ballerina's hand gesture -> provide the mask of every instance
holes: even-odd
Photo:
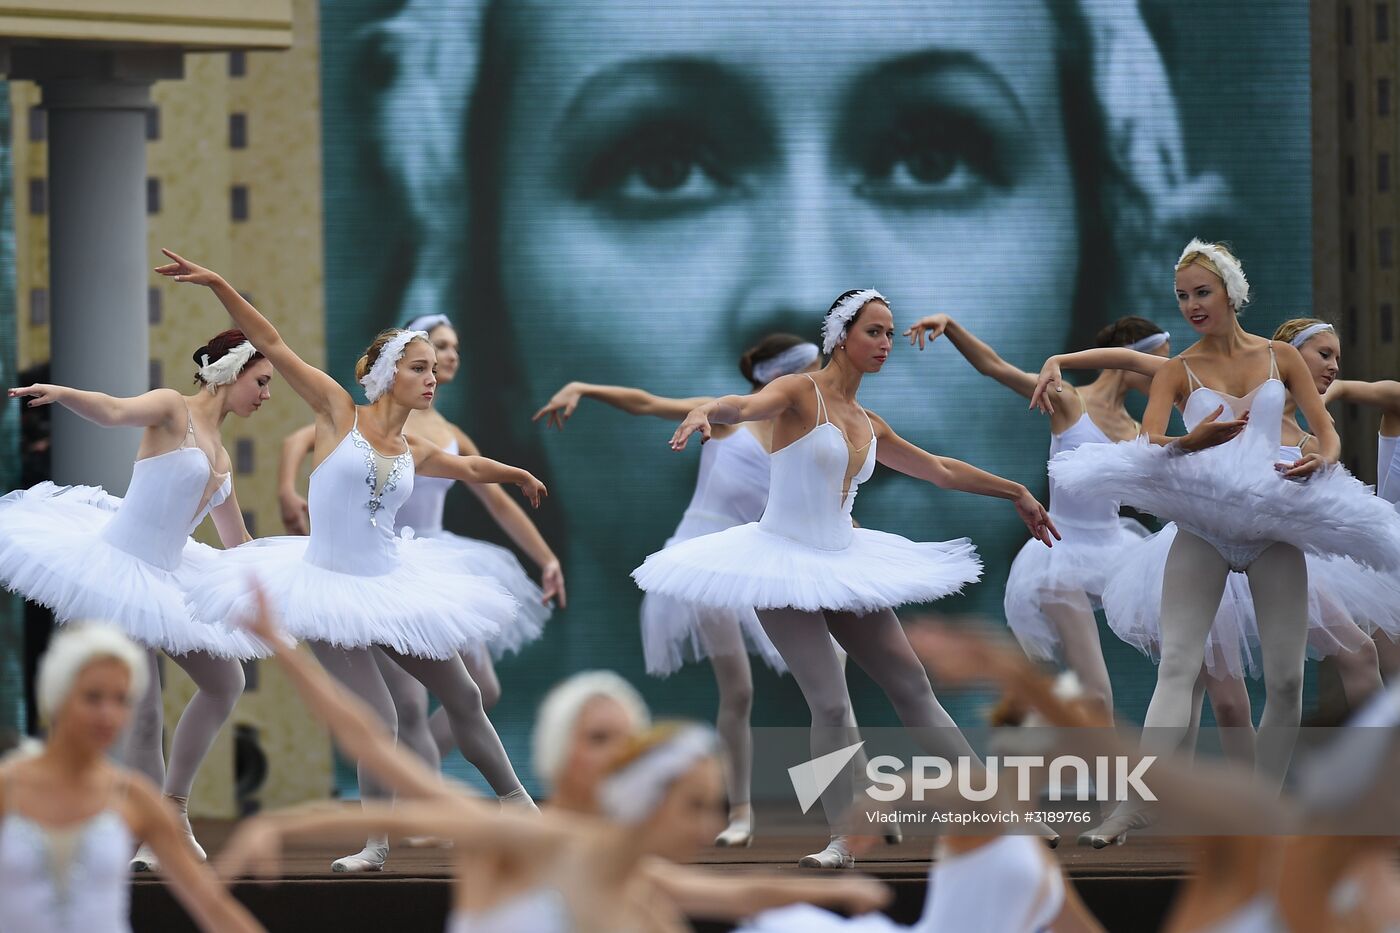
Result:
[[[712,429],[705,406],[701,406],[691,411],[673,434],[670,445],[675,452],[685,449],[689,438],[693,433],[700,432],[703,443],[709,440],[712,434]]]
[[[1039,408],[1044,414],[1051,415],[1055,412],[1051,393],[1061,393],[1063,388],[1061,368],[1053,357],[1045,362],[1038,376],[1036,385],[1030,397],[1029,408]]]
[[[546,427],[552,427],[562,431],[565,424],[574,413],[582,397],[582,392],[577,383],[571,382],[554,394],[548,402],[535,413],[531,420],[536,423],[541,417],[548,416]]]
[[[567,605],[567,600],[564,575],[559,560],[552,560],[542,568],[541,577],[541,603],[548,605],[557,600],[559,607],[564,609]]]
[[[210,270],[197,265],[184,259],[169,249],[162,248],[162,253],[174,261],[154,268],[156,273],[172,279],[177,282],[208,286],[212,286],[222,281],[221,276]]]
[[[548,491],[545,485],[535,477],[527,472],[525,477],[516,483],[522,494],[531,504],[533,508],[538,508],[543,497],[548,496]]]
[[[936,314],[919,319],[903,335],[909,337],[911,345],[917,345],[920,350],[924,349],[926,344],[931,345],[937,338],[943,334],[951,320],[950,316],[943,314]]]
[[[24,387],[11,388],[8,393],[11,398],[27,397],[31,399],[27,406],[32,408],[52,404],[59,401],[59,397],[64,387],[50,384],[34,384]]]
[[[1248,424],[1249,413],[1236,420],[1224,421],[1218,420],[1225,411],[1223,403],[1208,415],[1193,429],[1178,441],[1180,448],[1188,452],[1195,452],[1218,446],[1231,441],[1241,433]]]
[[[1046,509],[1028,492],[1015,501],[1016,510],[1034,538],[1042,542],[1048,547],[1053,547],[1052,537],[1058,541],[1061,537]]]
[[[1305,481],[1314,474],[1327,468],[1330,464],[1323,456],[1315,452],[1309,452],[1291,464],[1283,463],[1277,464],[1276,468],[1284,478],[1297,481]]]

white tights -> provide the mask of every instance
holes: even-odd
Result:
[[[792,609],[760,610],[758,614],[765,631],[782,656],[807,701],[812,718],[811,751],[814,758],[858,742],[842,664],[828,631],[845,651],[883,690],[903,724],[926,752],[954,761],[963,756],[976,760],[976,755],[954,722],[935,697],[924,668],[913,651],[893,610],[885,609],[864,616],[849,612],[809,612]],[[821,795],[829,826],[838,828],[854,800],[853,770],[849,768]]]
[[[244,689],[245,679],[241,663],[236,659],[220,658],[197,652],[170,656],[193,680],[197,690],[180,716],[172,736],[168,767],[163,752],[163,703],[157,650],[148,649],[148,687],[138,703],[126,740],[124,758],[125,764],[150,778],[170,796],[188,798],[198,770]]]
[[[443,758],[457,746],[450,719],[443,705],[429,716],[429,690],[379,648],[373,648],[374,659],[389,691],[398,719],[398,740],[435,770],[439,769]],[[488,652],[463,652],[460,656],[470,678],[480,691],[483,710],[489,712],[500,699],[501,688]]]
[[[1162,656],[1156,685],[1145,719],[1145,744],[1166,749],[1179,746],[1192,723],[1194,688],[1203,663],[1206,641],[1224,589],[1229,564],[1209,542],[1181,529],[1171,547],[1165,570],[1161,614]],[[1279,541],[1260,554],[1247,569],[1259,625],[1266,691],[1257,756],[1258,771],[1272,780],[1281,781],[1289,760],[1301,717],[1302,686],[1307,634],[1307,568],[1300,550]]]
[[[457,745],[467,760],[477,768],[499,797],[520,790],[521,785],[497,734],[485,713],[480,692],[460,658],[444,660],[424,659],[401,655],[388,649],[382,649],[386,657],[402,668],[442,702]],[[393,699],[371,651],[365,648],[346,649],[311,641],[312,647],[324,667],[352,692],[367,702],[396,736],[398,720]],[[359,776],[362,797],[386,796],[361,766]]]

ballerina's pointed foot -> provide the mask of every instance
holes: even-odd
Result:
[[[1152,824],[1151,814],[1147,810],[1139,809],[1128,812],[1111,814],[1100,826],[1079,836],[1077,843],[1099,849],[1115,844],[1120,845],[1125,843],[1130,831],[1144,829]]]
[[[357,854],[340,858],[332,862],[332,871],[339,873],[361,873],[382,871],[387,860],[388,848],[387,844],[381,843],[369,843]]]
[[[718,847],[749,847],[753,840],[753,826],[751,818],[746,816],[741,818],[731,818],[729,825],[714,839],[714,845]]]
[[[882,835],[883,842],[890,846],[900,845],[903,841],[903,836],[902,829],[898,823],[891,823],[889,830]]]
[[[160,867],[158,858],[148,845],[143,842],[139,847],[128,865],[133,872],[158,872]]]
[[[849,869],[854,868],[855,860],[848,849],[844,837],[834,837],[824,849],[817,853],[802,857],[799,861],[799,866],[806,868],[839,869]]]
[[[1036,823],[1034,826],[1035,834],[1041,838],[1050,849],[1057,849],[1061,841],[1061,835],[1056,831],[1043,823]]]

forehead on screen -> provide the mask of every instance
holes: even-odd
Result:
[[[1058,91],[1055,81],[1057,30],[1044,0],[857,0],[706,0],[645,4],[630,0],[501,0],[494,23],[521,95],[546,112],[562,110],[589,83],[636,76],[645,63],[689,58],[713,62],[723,71],[760,81],[777,91],[792,90],[799,99],[829,106],[844,84],[875,72],[883,65],[916,59],[912,64],[978,73],[1001,84],[1019,109],[1032,110]]]

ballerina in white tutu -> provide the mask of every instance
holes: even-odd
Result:
[[[160,785],[181,814],[188,842],[198,859],[205,857],[184,816],[196,773],[245,688],[241,660],[256,656],[261,649],[242,632],[228,628],[221,617],[197,622],[186,605],[186,596],[217,552],[188,538],[208,514],[224,546],[231,549],[250,539],[232,484],[230,457],[222,445],[220,429],[229,413],[248,418],[269,398],[273,368],[238,331],[227,329],[194,353],[199,389],[189,396],[164,387],[130,399],[43,383],[9,390],[11,398],[28,398],[31,406],[57,403],[98,425],[144,429],[126,496],[119,500],[94,487],[58,487],[48,482],[0,498],[0,579],[7,588],[53,610],[60,623],[75,618],[106,618],[147,649],[147,686],[125,745],[125,761]],[[163,744],[163,710],[158,655],[162,650],[186,672],[197,688],[173,732],[168,769]],[[144,845],[131,864],[139,871],[158,868],[154,854]]]
[[[648,674],[668,677],[688,661],[709,658],[720,697],[716,725],[724,747],[730,816],[728,826],[715,840],[720,846],[748,846],[754,835],[750,791],[752,748],[750,724],[754,688],[748,654],[756,654],[779,674],[787,669],[751,608],[715,607],[686,603],[658,594],[646,593],[641,606],[641,633]],[[706,534],[759,520],[767,503],[772,423],[754,422],[744,425],[719,425],[702,452],[693,496],[677,528],[665,547]],[[583,398],[591,398],[627,412],[680,421],[707,398],[666,399],[639,389],[571,382],[558,391],[533,417],[562,430]],[[819,365],[819,348],[790,334],[771,334],[743,353],[738,367],[755,392],[782,376],[815,370]]]
[[[1176,284],[1179,309],[1201,339],[1154,376],[1142,438],[1130,443],[1091,446],[1061,455],[1049,464],[1052,479],[1071,492],[1096,489],[1178,525],[1161,585],[1161,664],[1145,724],[1156,729],[1156,741],[1178,742],[1191,724],[1193,689],[1230,570],[1247,573],[1259,629],[1267,699],[1261,723],[1270,740],[1259,747],[1260,770],[1280,781],[1292,751],[1292,735],[1300,720],[1303,665],[1308,634],[1307,570],[1300,547],[1322,555],[1343,554],[1380,568],[1400,565],[1400,537],[1374,533],[1396,523],[1394,514],[1335,464],[1341,446],[1306,365],[1294,347],[1247,334],[1236,316],[1248,298],[1248,285],[1237,259],[1222,247],[1193,240],[1177,263]],[[1316,433],[1318,445],[1295,462],[1276,469],[1284,402],[1290,393]],[[1125,805],[1087,840],[1104,844],[1144,818],[1142,809]],[[1164,435],[1171,406],[1180,406],[1190,433],[1179,439]],[[1158,582],[1137,580],[1144,589]]]
[[[201,930],[252,933],[263,929],[192,854],[175,813],[161,800],[157,786],[141,774],[115,765],[107,758],[147,686],[147,653],[112,626],[83,622],[67,627],[54,637],[39,664],[36,693],[40,715],[48,729],[48,740],[35,751],[23,749],[0,759],[0,928],[9,933],[130,933],[130,876],[128,861],[135,839],[145,839],[162,861],[170,889]]]
[[[851,511],[857,487],[872,475],[876,461],[937,486],[1009,499],[1034,536],[1048,544],[1057,533],[1048,514],[1025,487],[949,458],[931,455],[901,438],[883,421],[854,401],[864,375],[879,372],[891,351],[894,329],[889,303],[873,289],[843,293],[827,313],[823,328],[824,348],[831,360],[819,373],[784,376],[750,396],[727,396],[696,407],[674,434],[671,447],[682,450],[693,433],[710,438],[713,424],[774,421],[769,498],[761,520],[681,542],[651,555],[632,575],[642,589],[692,603],[737,609],[753,608],[796,679],[812,712],[814,757],[855,742],[848,720],[850,703],[841,666],[827,631],[882,689],[905,724],[925,746],[953,759],[974,754],[934,695],[892,610],[896,605],[937,600],[978,579],[981,566],[970,540],[924,543],[853,525]],[[843,837],[837,834],[826,849],[801,861],[809,867],[850,867],[854,862]],[[849,770],[822,797],[828,819],[834,828],[852,799]]]
[[[1061,545],[1049,550],[1032,539],[1017,554],[1007,579],[1004,602],[1007,623],[1028,655],[1038,660],[1059,661],[1075,672],[1084,690],[1113,710],[1112,687],[1102,652],[1095,613],[1112,566],[1124,548],[1148,534],[1139,522],[1119,516],[1118,503],[1097,495],[1074,497],[1051,487],[1048,509],[1063,537]],[[1106,369],[1096,380],[1063,396],[1051,417],[1050,457],[1086,443],[1108,443],[1135,438],[1140,428],[1123,405],[1130,388],[1146,393],[1150,380],[1134,372]],[[904,333],[921,349],[943,335],[978,371],[1028,399],[1037,385],[1037,375],[1017,368],[947,314],[925,317]],[[1102,329],[1095,340],[1099,347],[1125,347],[1163,358],[1170,356],[1170,335],[1149,320],[1127,316]]]
[[[329,670],[372,705],[391,729],[397,721],[392,701],[369,649],[377,645],[443,701],[458,747],[501,797],[533,807],[482,707],[481,696],[458,655],[498,636],[515,619],[515,600],[495,581],[468,573],[460,551],[431,537],[400,539],[392,533],[396,512],[410,494],[416,473],[473,483],[494,482],[516,485],[534,505],[546,493],[542,484],[526,471],[480,457],[451,455],[426,440],[401,434],[410,410],[427,408],[433,398],[435,352],[425,333],[393,330],[379,334],[355,368],[370,404],[361,408],[331,377],[302,360],[282,339],[274,326],[218,275],[165,250],[171,261],[155,271],[176,281],[208,286],[248,337],[316,413],[318,463],[310,485],[311,536],[264,539],[229,553],[204,572],[191,602],[198,618],[226,618],[246,601],[247,576],[255,570],[280,608],[291,635],[308,641]],[[387,838],[372,839],[361,853],[335,861],[336,871],[380,871],[388,854]],[[361,768],[361,795],[378,793]]]
[[[496,580],[512,594],[519,606],[515,621],[489,643],[461,654],[462,660],[481,693],[483,708],[489,712],[500,699],[501,687],[492,660],[516,651],[540,637],[556,600],[562,609],[568,601],[560,562],[523,508],[498,484],[470,484],[466,487],[479,499],[498,526],[539,566],[541,584],[536,586],[510,549],[446,531],[443,526],[446,496],[454,480],[417,475],[410,495],[397,512],[395,533],[435,538],[460,549],[468,569]],[[428,693],[421,683],[376,649],[375,655],[398,714],[398,739],[436,768],[455,744],[445,709],[441,707],[429,718]],[[309,514],[306,500],[297,493],[296,479],[301,463],[313,453],[316,429],[314,423],[294,432],[284,440],[279,468],[279,497],[288,533],[307,534]],[[405,433],[422,437],[451,454],[479,455],[480,451],[470,437],[433,407],[409,412]],[[437,355],[436,377],[439,386],[453,381],[459,365],[458,336],[450,320],[442,314],[415,317],[403,329],[427,333]]]

